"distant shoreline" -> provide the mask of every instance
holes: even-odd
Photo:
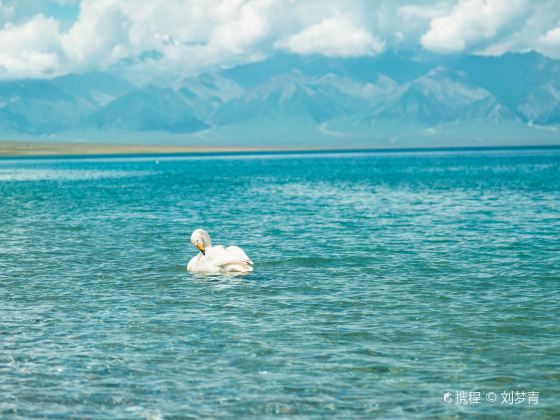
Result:
[[[13,141],[0,141],[0,158],[37,157],[79,157],[129,155],[143,156],[156,155],[199,154],[293,153],[318,152],[332,153],[343,152],[388,152],[443,151],[460,151],[524,149],[553,149],[560,148],[560,145],[531,145],[509,146],[492,146],[420,147],[409,148],[355,147],[328,148],[314,147],[263,147],[219,146],[204,146],[137,144],[110,144],[47,142]]]
[[[139,155],[164,154],[191,153],[208,153],[217,152],[221,153],[232,152],[252,152],[274,150],[282,150],[279,148],[266,148],[215,146],[195,146],[140,144],[110,144],[47,142],[13,141],[0,141],[0,157],[32,157],[95,155],[126,155],[130,154]]]

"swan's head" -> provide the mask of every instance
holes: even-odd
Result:
[[[196,229],[191,236],[191,242],[204,256],[206,248],[211,246],[211,240],[209,234],[205,230],[201,229]]]

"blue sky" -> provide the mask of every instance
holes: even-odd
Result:
[[[334,1],[304,0],[195,1],[189,0],[86,0],[82,1],[68,0],[0,0],[0,79],[47,78],[70,73],[114,69],[140,84],[163,80],[171,82],[175,79],[213,69],[261,60],[280,52],[289,52],[303,55],[320,54],[331,57],[374,56],[391,49],[418,49],[439,54],[466,54],[499,55],[508,52],[536,51],[551,58],[560,58],[560,1],[546,0],[533,1],[523,0],[393,1],[354,0]]]

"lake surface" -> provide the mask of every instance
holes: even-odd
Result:
[[[560,149],[517,150],[155,157],[148,158],[28,159],[0,160],[0,417],[166,418],[176,416],[314,416],[406,418],[479,416],[560,418]],[[215,244],[240,245],[255,262],[255,272],[248,277],[210,278],[188,274],[185,264],[197,252],[188,239],[198,226],[208,230]],[[512,405],[501,394],[518,391]],[[480,402],[474,393],[466,405],[461,396],[480,391]]]

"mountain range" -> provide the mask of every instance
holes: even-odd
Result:
[[[115,72],[76,74],[41,80],[6,80],[0,82],[0,137],[4,139],[34,139],[131,143],[161,143],[206,145],[343,147],[488,145],[511,144],[560,144],[560,61],[547,58],[536,53],[506,54],[498,57],[478,56],[444,56],[425,53],[389,51],[378,56],[348,59],[280,54],[266,60],[185,78],[170,85],[137,86]]]

